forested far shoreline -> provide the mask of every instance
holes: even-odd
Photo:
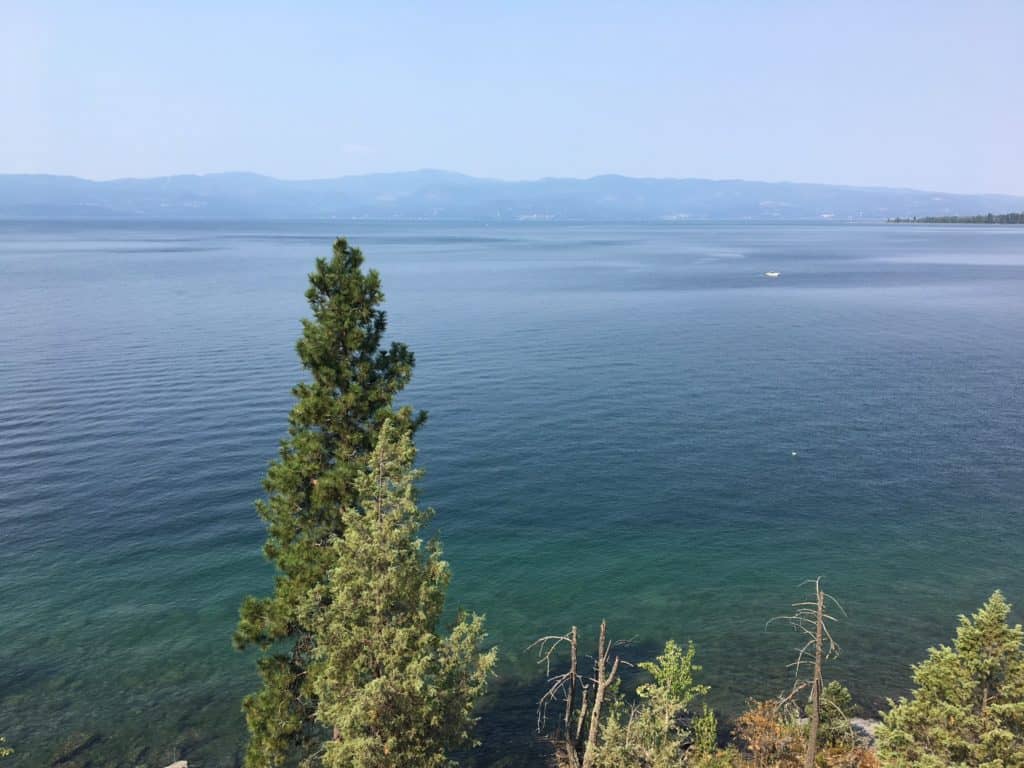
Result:
[[[944,224],[1024,224],[1024,212],[1014,212],[1016,213],[996,214],[989,213],[984,215],[964,216],[943,216],[915,217],[904,218],[898,217],[887,219],[887,223],[895,223],[899,224],[907,223]]]

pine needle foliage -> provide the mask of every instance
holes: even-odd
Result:
[[[616,701],[601,731],[601,745],[594,765],[598,768],[630,768],[637,766],[664,768],[693,764],[714,753],[717,727],[714,713],[704,704],[701,715],[691,718],[690,705],[710,691],[709,687],[695,682],[695,676],[702,668],[694,663],[695,649],[691,641],[685,650],[673,640],[666,643],[663,653],[653,661],[640,663],[639,667],[651,675],[651,681],[637,687],[638,703],[627,712],[621,700]]]
[[[818,736],[818,744],[820,748],[836,747],[848,745],[854,740],[850,722],[854,712],[853,698],[849,690],[838,681],[829,681],[822,690],[821,711],[821,721]],[[809,704],[805,711],[810,709]]]
[[[245,760],[246,768],[272,768],[310,755],[318,749],[323,737],[314,719],[317,704],[307,671],[316,647],[305,607],[309,591],[323,584],[336,558],[330,542],[344,533],[343,510],[356,504],[355,480],[372,450],[382,423],[392,417],[414,430],[425,418],[406,409],[394,413],[392,401],[410,380],[415,358],[405,345],[396,342],[382,349],[386,324],[380,278],[376,271],[363,272],[363,254],[343,239],[335,241],[331,259],[318,259],[306,295],[313,317],[304,320],[296,351],[309,378],[293,388],[296,401],[289,417],[288,435],[263,480],[267,498],[257,503],[257,511],[269,527],[264,552],[277,568],[274,594],[265,598],[249,597],[242,604],[234,641],[237,648],[256,646],[264,652],[258,663],[263,688],[245,699],[243,706],[250,734]]]
[[[420,473],[413,469],[415,451],[408,431],[388,420],[368,464],[356,480],[357,503],[343,512],[344,533],[331,546],[335,561],[327,583],[309,592],[309,620],[317,640],[311,674],[318,702],[317,719],[333,731],[334,738],[326,743],[321,763],[329,768],[442,768],[453,764],[451,752],[473,745],[474,708],[494,664],[496,651],[480,652],[484,631],[481,616],[460,614],[449,634],[438,633],[450,573],[436,539],[424,545],[419,534],[434,512],[417,507],[415,483]]]
[[[1012,607],[997,590],[978,612],[969,617],[961,616],[953,645],[930,649],[927,659],[913,668],[914,690],[911,697],[892,702],[879,731],[879,750],[884,765],[905,768],[926,768],[978,766],[988,768],[1024,768],[1024,631],[1020,625],[1010,626],[1007,622]]]

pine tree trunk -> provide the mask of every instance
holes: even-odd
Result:
[[[602,621],[599,640],[599,650],[597,664],[597,683],[586,748],[583,757],[582,768],[591,768],[596,757],[597,748],[596,744],[600,726],[600,715],[607,686],[615,680],[619,663],[618,657],[614,661],[610,673],[606,675],[606,668],[609,652],[608,644],[606,640],[606,622]]]
[[[577,627],[573,626],[570,635],[570,662],[569,685],[564,715],[563,730],[563,735],[566,751],[570,755],[568,759],[572,761],[573,768],[578,761],[578,733],[574,739],[572,727],[572,716],[576,695],[578,648],[577,636],[578,637]]]
[[[577,627],[573,626],[570,635],[570,658],[569,689],[566,700],[563,725],[564,731],[564,736],[567,740],[571,739],[571,720],[572,712],[575,701],[575,693],[577,669]]]
[[[820,719],[820,701],[822,684],[823,648],[824,594],[818,585],[816,592],[815,660],[811,691],[808,738],[804,764],[805,768],[814,768],[815,762]]]
[[[586,716],[588,712],[589,704],[588,691],[586,687],[582,691],[580,710],[578,716],[576,729],[573,743],[577,754],[582,737],[583,728],[586,721]]]

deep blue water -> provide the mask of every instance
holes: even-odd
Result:
[[[820,574],[850,614],[836,633],[845,651],[833,670],[868,708],[908,688],[908,665],[952,633],[956,614],[975,609],[996,586],[1024,606],[1024,228],[832,224],[462,225],[369,222],[162,224],[0,223],[0,730],[19,752],[11,766],[44,766],[70,732],[97,734],[93,764],[157,765],[181,755],[202,768],[234,764],[244,737],[238,700],[255,685],[252,655],[233,652],[230,637],[241,596],[268,591],[273,574],[260,555],[264,531],[252,508],[262,473],[285,430],[307,272],[336,235],[347,235],[383,275],[391,334],[412,346],[419,364],[403,400],[431,412],[419,439],[425,501],[433,506],[454,575],[450,601],[484,612],[502,655],[501,674],[482,724],[486,755],[525,755],[533,722],[531,696],[540,672],[524,649],[533,636],[608,619],[614,635],[633,638],[638,659],[671,637],[695,640],[715,703],[726,712],[785,686],[793,636],[764,622],[800,597],[799,582]]]

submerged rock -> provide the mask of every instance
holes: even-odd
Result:
[[[69,768],[69,763],[100,741],[100,735],[96,733],[82,732],[75,732],[68,737],[58,750],[51,762],[51,766],[60,766],[64,768]]]
[[[863,718],[851,718],[850,725],[859,742],[864,746],[871,747],[875,746],[877,728],[882,724],[880,720],[875,720]]]

